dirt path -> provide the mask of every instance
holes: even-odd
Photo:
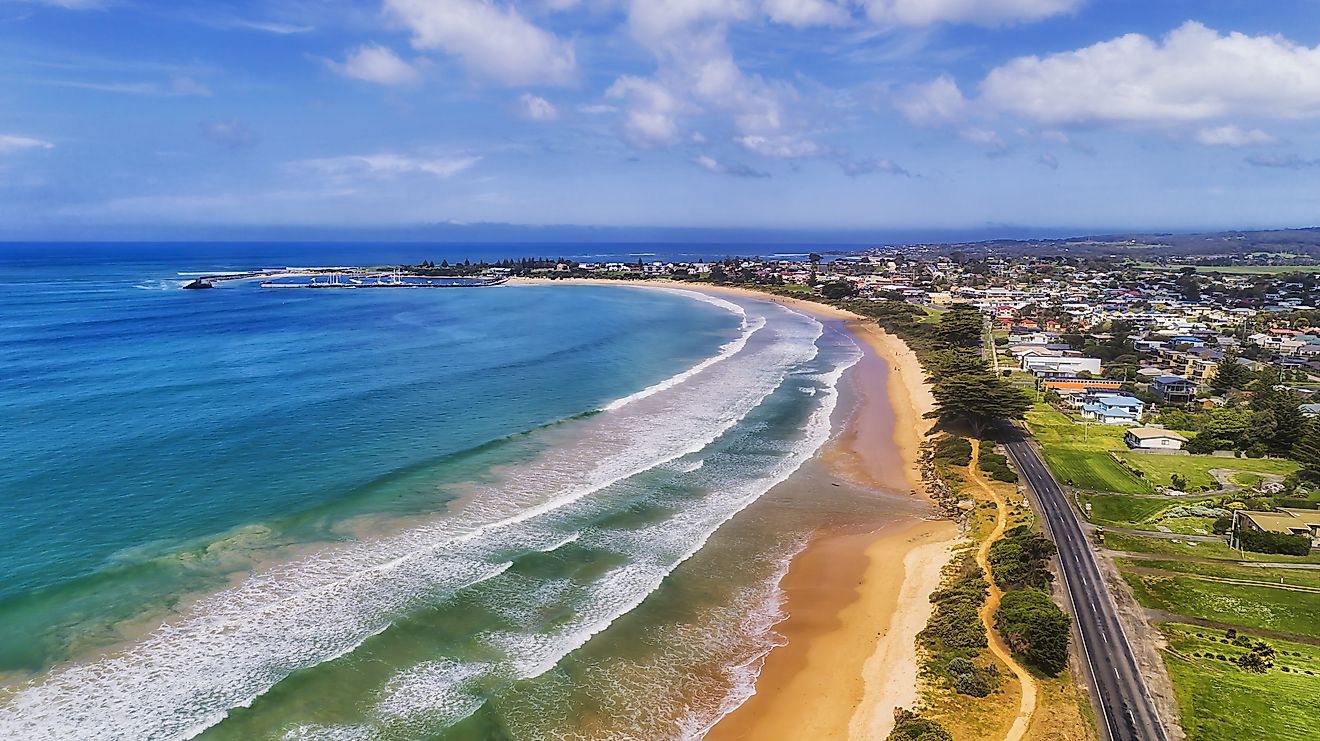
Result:
[[[989,650],[1007,666],[1018,679],[1022,690],[1021,702],[1017,716],[1005,737],[1005,741],[1021,741],[1026,735],[1036,709],[1038,687],[1034,678],[1012,656],[1010,651],[993,627],[993,616],[1000,603],[1002,592],[994,583],[988,561],[988,553],[991,545],[1003,535],[1007,525],[1007,511],[1004,500],[985,479],[978,467],[980,441],[975,438],[971,440],[972,450],[972,462],[969,468],[969,478],[996,503],[996,527],[982,542],[976,553],[976,562],[984,572],[989,585],[989,594],[980,611],[980,616],[986,628]]]

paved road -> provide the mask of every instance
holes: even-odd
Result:
[[[1014,427],[1003,430],[1002,436],[1011,456],[1022,474],[1057,545],[1065,584],[1082,639],[1082,656],[1088,667],[1093,691],[1101,711],[1101,736],[1110,741],[1168,741],[1157,715],[1118,617],[1116,609],[1101,575],[1090,543],[1083,532],[1062,490],[1022,430]]]

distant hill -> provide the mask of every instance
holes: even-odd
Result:
[[[1231,231],[1196,234],[1128,233],[1054,239],[1001,239],[955,243],[925,243],[906,246],[941,254],[960,252],[969,255],[1037,256],[1110,257],[1125,257],[1140,261],[1161,260],[1200,265],[1312,265],[1320,263],[1320,227],[1254,231]]]

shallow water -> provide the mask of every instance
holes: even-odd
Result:
[[[846,334],[777,305],[638,288],[526,286],[435,291],[264,291],[249,282],[197,293],[179,290],[179,260],[98,263],[79,271],[29,260],[4,264],[0,293],[0,407],[14,423],[3,428],[0,516],[14,534],[0,545],[0,622],[17,627],[0,638],[0,668],[11,679],[0,693],[0,735],[33,738],[327,738],[678,738],[695,735],[745,695],[779,618],[777,577],[814,527],[861,504],[827,491],[811,507],[761,498],[811,457],[832,433],[841,379],[860,353]]]

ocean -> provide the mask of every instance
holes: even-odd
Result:
[[[400,739],[693,738],[744,699],[782,618],[778,581],[813,529],[866,508],[835,488],[789,491],[781,484],[811,460],[847,412],[845,374],[862,354],[840,326],[762,301],[620,286],[507,286],[447,290],[273,291],[242,281],[203,291],[180,290],[192,273],[274,267],[540,256],[592,259],[713,259],[749,249],[715,245],[635,246],[487,245],[468,253],[419,245],[0,245],[0,524],[0,737],[33,739],[298,738]]]

